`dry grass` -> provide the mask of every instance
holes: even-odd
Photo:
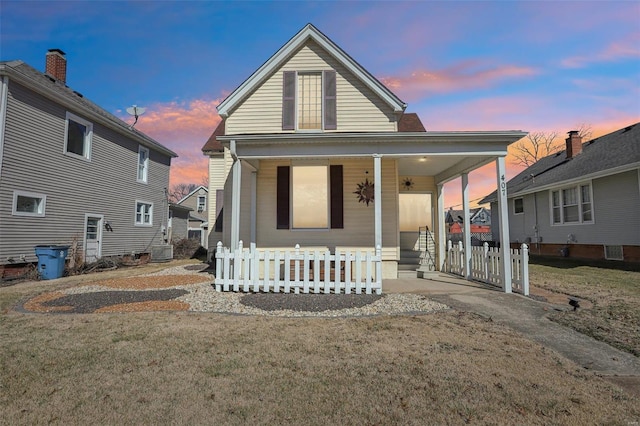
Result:
[[[640,357],[640,272],[589,266],[577,262],[557,260],[546,264],[530,264],[531,285],[550,291],[577,297],[586,301],[578,311],[555,312],[550,319]],[[561,297],[562,303],[567,304],[567,297]]]
[[[139,424],[426,424],[581,424],[604,423],[624,424],[640,419],[639,401],[569,361],[499,325],[470,314],[447,313],[419,316],[396,316],[359,319],[295,319],[166,312],[88,315],[68,314],[21,314],[10,312],[0,316],[0,405],[3,411],[0,424],[52,423],[57,424],[120,423]]]
[[[189,304],[184,302],[173,300],[167,301],[156,301],[138,302],[106,306],[95,310],[95,313],[138,312],[174,311],[187,311],[189,308]]]
[[[207,275],[161,275],[150,277],[131,277],[110,279],[104,280],[94,283],[88,283],[85,285],[92,285],[94,284],[115,289],[133,289],[137,290],[156,289],[160,289],[174,287],[177,285],[187,285],[212,281],[211,277]]]

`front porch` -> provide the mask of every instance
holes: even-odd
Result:
[[[283,293],[383,294],[382,255],[379,245],[375,250],[367,250],[337,247],[333,253],[327,248],[302,248],[298,245],[293,249],[258,249],[254,243],[246,250],[240,241],[238,249],[231,251],[219,242],[215,253],[216,265],[214,284],[216,291]],[[525,295],[529,295],[528,270],[528,253],[527,246],[523,244],[521,250],[508,249],[506,254],[498,249],[490,249],[486,246],[472,249],[472,255],[467,264],[464,257],[465,251],[461,244],[454,246],[449,242],[446,264],[444,270],[450,274],[457,275],[496,286],[508,293],[512,289]],[[510,265],[510,276],[504,275],[503,260]],[[470,265],[470,269],[465,269],[465,265]],[[394,280],[383,280],[390,283]]]

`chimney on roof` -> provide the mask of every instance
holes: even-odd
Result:
[[[45,72],[51,76],[58,80],[64,84],[66,84],[66,74],[67,66],[66,53],[59,49],[49,49],[46,55],[46,65]]]
[[[568,132],[569,137],[566,140],[566,159],[572,158],[576,156],[582,152],[582,136],[580,136],[578,131],[574,130]]]

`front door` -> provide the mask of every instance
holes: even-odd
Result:
[[[90,263],[94,262],[101,257],[101,242],[102,238],[103,216],[86,214],[85,217],[85,262]]]

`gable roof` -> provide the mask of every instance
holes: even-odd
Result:
[[[225,118],[257,87],[273,74],[277,68],[287,61],[292,55],[310,39],[316,42],[329,54],[333,57],[392,108],[395,112],[402,113],[407,105],[402,101],[386,87],[318,29],[309,23],[304,27],[272,56],[224,100],[217,107],[218,112],[221,117]]]
[[[92,121],[97,122],[128,137],[153,150],[171,157],[177,157],[177,154],[143,133],[133,128],[125,122],[84,97],[81,93],[73,90],[60,81],[37,70],[20,60],[0,61],[0,76],[7,75],[11,79],[81,115]]]
[[[202,185],[200,185],[195,188],[188,194],[178,201],[176,204],[180,204],[187,199],[192,196],[195,192],[201,190],[199,189],[204,189],[208,194],[208,188]]]
[[[225,121],[223,118],[219,123],[213,133],[202,148],[203,153],[218,152],[224,152],[224,149],[220,141],[216,140],[218,136],[224,136],[225,132]]]
[[[461,222],[462,217],[464,213],[464,210],[458,210],[450,209],[446,211],[446,216],[445,221],[448,221],[450,219],[454,222]],[[469,210],[470,216],[470,220],[473,221],[480,212],[484,211],[490,218],[491,214],[490,210],[483,207],[479,207],[475,208],[470,208]]]
[[[567,158],[566,151],[561,151],[543,158],[526,169],[510,180],[507,184],[508,198],[540,191],[585,179],[609,175],[640,167],[640,123],[636,123],[582,144],[582,152],[572,158]],[[497,193],[495,191],[480,201],[480,204],[497,201]]]
[[[423,125],[419,117],[416,113],[404,113],[400,118],[398,122],[398,132],[427,132]]]

